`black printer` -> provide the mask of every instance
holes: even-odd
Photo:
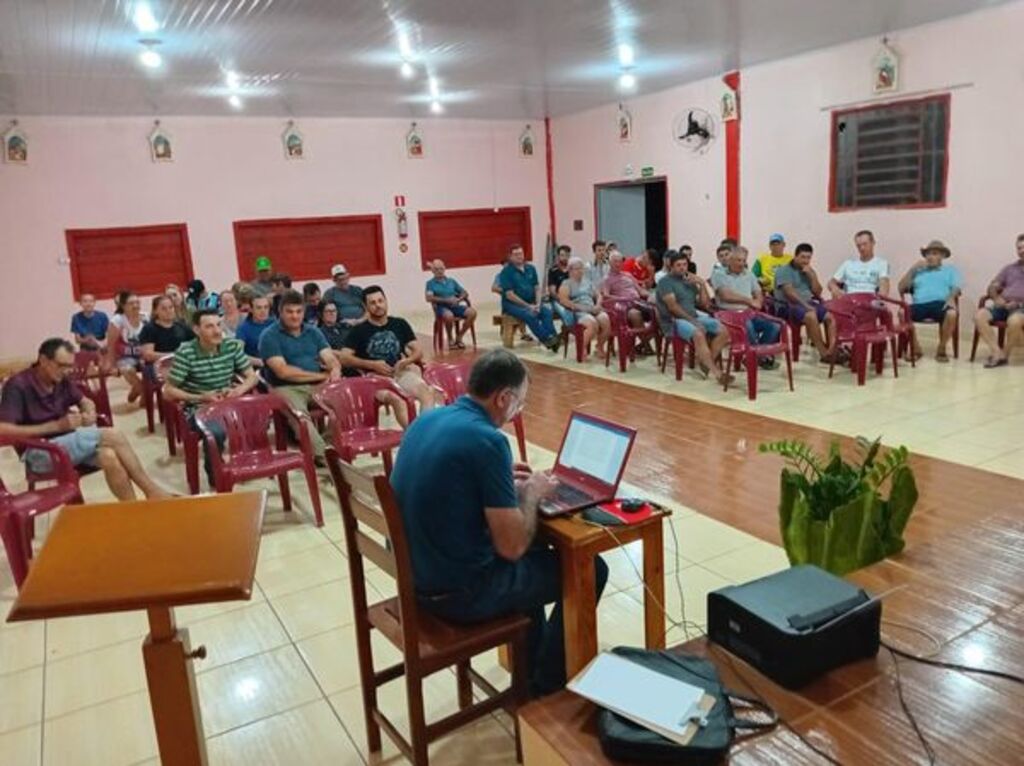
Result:
[[[725,587],[709,593],[707,599],[708,633],[710,640],[729,650],[781,685],[792,689],[803,685],[829,670],[858,659],[874,656],[878,652],[880,639],[881,602],[850,583],[812,565],[799,565],[742,585]]]

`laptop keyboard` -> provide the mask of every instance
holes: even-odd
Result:
[[[556,491],[539,505],[543,510],[552,511],[564,507],[592,503],[593,499],[590,495],[564,483],[559,483]]]

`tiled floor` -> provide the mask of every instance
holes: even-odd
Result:
[[[350,588],[334,489],[324,484],[326,526],[315,529],[302,481],[292,481],[298,512],[284,514],[275,483],[266,482],[270,500],[252,601],[180,608],[177,619],[190,629],[193,645],[205,644],[209,656],[196,663],[199,693],[212,764],[364,763],[367,759],[353,635]],[[156,748],[139,645],[148,628],[142,614],[131,613],[0,626],[0,761],[4,766],[156,763]],[[1024,393],[1024,383],[1016,366],[987,372],[962,360],[942,367],[927,359],[895,385],[890,372],[858,390],[843,371],[829,384],[824,367],[797,364],[795,395],[785,390],[779,373],[765,373],[758,403],[750,404],[741,389],[727,393],[690,375],[680,384],[654,370],[653,360],[643,360],[628,375],[629,383],[849,434],[884,429],[887,441],[901,442],[924,453],[1024,478],[1024,451],[1017,440],[1024,418],[989,398],[994,391]],[[672,532],[665,534],[666,608],[671,623],[687,621],[703,625],[706,591],[783,568],[787,563],[782,550],[663,498],[653,498],[674,509]],[[607,556],[612,575],[598,613],[601,646],[641,642],[643,592],[633,565],[640,565],[640,549],[635,545]],[[514,762],[510,719],[501,713],[435,745],[431,759],[437,764]],[[161,433],[146,436],[142,414],[116,405],[117,419],[160,482],[179,491],[185,490],[180,458],[168,459]],[[442,672],[427,685],[428,715],[452,711],[455,705],[455,678]],[[598,376],[621,377],[597,363],[580,366],[525,345],[524,357]],[[404,720],[403,688],[393,682],[381,699],[397,721]],[[0,472],[9,486],[21,486],[20,466],[6,449],[0,455]],[[5,614],[15,594],[6,566],[0,565],[0,610]],[[372,592],[384,597],[394,593],[388,577],[376,569],[366,575]],[[109,498],[101,477],[93,475],[82,482],[86,497],[94,501]],[[375,645],[378,667],[397,659],[396,651],[381,640]],[[493,655],[479,665],[488,677],[499,680],[504,676]],[[551,465],[553,454],[530,445],[530,460],[536,465]],[[670,630],[670,640],[681,640],[692,628],[678,625]],[[480,345],[496,342],[481,322]],[[395,748],[385,745],[384,760],[396,761]],[[39,522],[39,541],[44,540],[48,521]]]

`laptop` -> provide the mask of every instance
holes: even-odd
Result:
[[[597,504],[612,500],[615,496],[636,436],[636,430],[593,416],[573,411],[570,416],[555,464],[549,473],[558,481],[558,487],[553,494],[540,503],[539,510],[542,515],[548,517],[569,513]]]

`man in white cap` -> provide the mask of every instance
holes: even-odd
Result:
[[[350,282],[350,275],[346,267],[340,263],[333,266],[330,273],[334,285],[327,289],[322,298],[323,303],[334,303],[338,310],[338,323],[345,331],[364,321],[367,317],[366,311],[363,300],[363,290]]]

